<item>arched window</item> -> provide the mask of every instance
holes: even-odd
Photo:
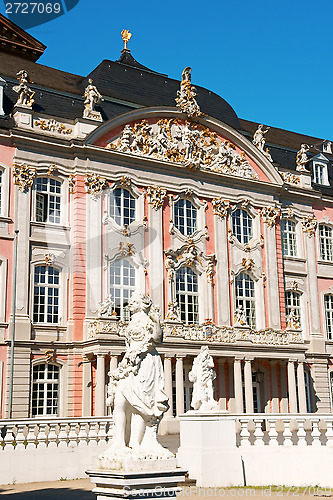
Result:
[[[135,269],[127,259],[118,259],[109,264],[109,288],[112,299],[114,303],[114,309],[117,313],[118,318],[124,321],[129,321],[130,315],[128,308],[128,302],[131,295],[135,288]]]
[[[59,396],[60,374],[60,368],[53,364],[44,363],[35,365],[32,370],[31,412],[32,416],[49,415],[58,415],[59,411]]]
[[[33,303],[33,321],[36,323],[59,323],[59,305],[60,283],[60,274],[59,270],[51,266],[41,265],[36,265],[34,271],[34,280]]]
[[[240,209],[236,209],[232,214],[232,227],[233,233],[236,237],[241,243],[246,244],[252,239],[253,235],[252,222],[252,218],[250,214],[246,210]]]
[[[181,267],[176,272],[176,297],[180,308],[181,320],[186,324],[195,324],[199,322],[198,307],[198,292],[197,275],[188,267]]]
[[[326,226],[328,225],[321,224],[319,227],[320,250],[320,255],[322,260],[328,261],[332,261],[333,259],[333,230],[331,226]]]
[[[324,296],[325,315],[326,323],[326,327],[327,339],[329,340],[333,340],[333,295],[329,294],[328,294]]]
[[[182,234],[187,236],[193,234],[197,229],[197,210],[195,206],[189,200],[185,199],[179,199],[174,205],[174,222],[175,226]]]
[[[281,229],[282,247],[282,251],[284,256],[294,257],[297,255],[296,234],[296,223],[289,219],[282,219],[281,222]]]
[[[36,179],[36,209],[35,218],[37,222],[55,223],[60,224],[61,193],[61,182],[54,179],[40,177]]]
[[[236,301],[236,308],[242,308],[245,313],[248,325],[252,328],[256,328],[255,298],[254,282],[249,275],[244,273],[240,273],[235,279]]]
[[[294,317],[298,322],[301,327],[301,308],[300,293],[293,291],[287,291],[285,294],[285,298],[286,314],[287,317],[292,313],[290,312],[294,311]]]
[[[120,226],[130,225],[131,223],[135,221],[135,199],[131,193],[127,189],[119,188],[115,188],[110,194],[110,217]]]

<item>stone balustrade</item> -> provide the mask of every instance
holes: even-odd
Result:
[[[96,466],[98,456],[104,452],[110,444],[113,430],[112,417],[59,418],[37,418],[5,420],[0,420],[0,458],[2,456],[0,474],[0,484],[20,483],[58,480],[62,478],[72,479],[85,477],[85,470]]]

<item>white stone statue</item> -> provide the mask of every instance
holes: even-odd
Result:
[[[33,103],[35,102],[33,98],[35,92],[29,87],[29,83],[31,83],[28,72],[26,70],[22,70],[17,73],[17,78],[19,82],[19,85],[13,86],[13,90],[19,95],[15,104],[17,106],[21,106],[25,107],[32,108]]]
[[[192,369],[189,373],[189,379],[193,384],[193,390],[191,406],[194,410],[207,411],[216,410],[218,409],[218,405],[213,396],[213,382],[216,377],[213,359],[209,352],[208,346],[202,346],[199,355],[194,359]]]
[[[268,132],[269,128],[268,126],[266,130],[263,129],[263,124],[260,124],[254,134],[252,143],[259,148],[263,153],[266,140],[265,139],[264,135]]]
[[[99,457],[99,467],[110,469],[119,469],[124,460],[160,460],[174,458],[173,454],[159,444],[157,440],[157,432],[159,423],[164,413],[168,408],[168,398],[164,390],[164,374],[161,360],[155,346],[157,342],[162,342],[162,333],[159,309],[152,304],[151,298],[147,295],[134,292],[129,301],[128,307],[132,315],[130,321],[123,331],[126,339],[126,352],[117,369],[109,373],[110,377],[107,404],[111,406],[113,410],[114,433],[111,447]]]
[[[113,317],[111,316],[113,316],[114,308],[113,310],[114,304],[110,293],[104,300],[104,301],[100,303],[100,307],[98,311],[99,316]]]
[[[296,161],[296,170],[299,171],[307,171],[306,167],[305,166],[306,164],[309,160],[307,154],[307,153],[310,149],[310,147],[306,144],[301,144],[300,150],[297,152]]]
[[[100,94],[95,85],[93,85],[93,79],[88,79],[88,85],[85,89],[83,97],[85,98],[84,102],[84,106],[83,117],[100,121],[102,120],[101,113],[95,110],[95,105],[98,105],[103,99],[102,95]]]

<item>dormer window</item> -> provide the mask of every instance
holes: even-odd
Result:
[[[315,158],[312,159],[313,169],[313,183],[316,184],[320,185],[329,186],[328,175],[328,169],[327,165],[329,160],[322,154],[318,154]]]
[[[332,142],[327,140],[325,140],[322,145],[322,152],[325,153],[332,154]]]

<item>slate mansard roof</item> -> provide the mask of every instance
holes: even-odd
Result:
[[[7,82],[4,91],[4,110],[6,117],[0,119],[0,128],[12,128],[15,122],[10,118],[17,96],[12,87],[17,84],[16,74],[23,69],[28,71],[31,81],[31,87],[35,92],[34,112],[61,119],[74,120],[82,116],[84,106],[82,97],[89,78],[93,79],[94,84],[105,99],[96,109],[101,112],[103,120],[107,121],[137,108],[162,106],[175,107],[175,98],[180,85],[179,81],[145,67],[134,59],[129,50],[123,50],[118,61],[103,60],[87,77],[69,73],[37,63],[27,50],[3,50],[0,45],[0,76]],[[318,155],[323,139],[299,134],[281,129],[271,127],[265,138],[275,166],[292,171],[296,170],[296,154],[302,143],[312,145],[310,156]],[[197,94],[196,98],[202,112],[222,122],[239,131],[251,140],[258,123],[240,119],[232,107],[224,99],[208,89],[198,86],[194,83]],[[333,155],[324,154],[329,159],[328,170],[330,185],[333,186]],[[45,46],[34,39],[29,43],[37,50],[43,51]],[[317,186],[327,195],[333,195],[332,188]],[[0,35],[4,20],[3,15],[0,19]]]

